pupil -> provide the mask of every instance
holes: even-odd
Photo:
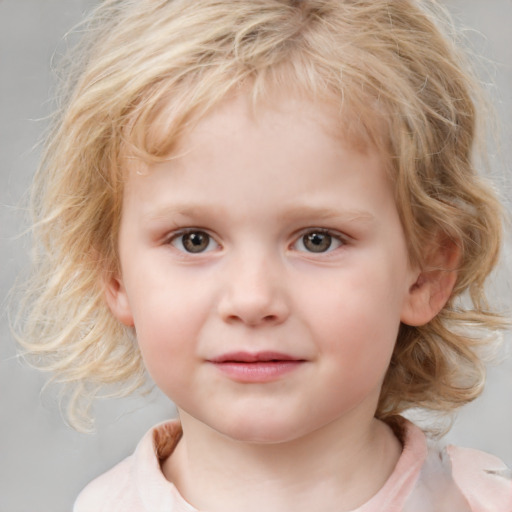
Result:
[[[204,251],[208,247],[209,241],[209,237],[206,233],[200,232],[196,232],[183,235],[183,245],[188,252],[196,253]]]
[[[330,235],[322,233],[311,233],[304,236],[303,239],[304,246],[311,252],[324,252],[330,248],[332,242],[332,238]]]

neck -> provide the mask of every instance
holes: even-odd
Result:
[[[325,511],[349,511],[360,506],[371,498],[383,485],[392,472],[401,452],[400,444],[387,425],[372,417],[362,429],[360,422],[355,429],[343,422],[334,422],[304,437],[283,443],[261,444],[236,441],[218,433],[182,412],[181,417],[184,434],[172,456],[163,463],[163,471],[167,479],[173,482],[186,500],[201,510],[229,512],[243,510],[247,512],[260,511],[276,512],[292,510],[299,512],[317,509]]]

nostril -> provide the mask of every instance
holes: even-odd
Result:
[[[230,323],[241,322],[249,326],[256,326],[264,324],[271,324],[279,322],[279,316],[274,314],[262,316],[240,315],[233,314],[226,317],[226,321]]]
[[[265,325],[269,326],[283,322],[287,317],[289,313],[289,304],[283,291],[269,286],[263,287],[261,280],[259,278],[257,283],[251,283],[236,281],[231,282],[229,287],[221,296],[216,306],[218,312],[223,320],[230,323],[235,323],[242,322],[249,326]]]

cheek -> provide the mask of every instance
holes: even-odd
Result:
[[[136,330],[137,340],[144,364],[147,371],[159,389],[172,399],[176,393],[176,388],[183,387],[182,376],[191,370],[190,364],[194,359],[194,354],[191,347],[187,346],[186,339],[180,332],[179,327],[156,321],[148,323],[144,323]]]
[[[352,267],[348,272],[340,274],[338,279],[333,279],[323,288],[322,299],[315,304],[311,299],[310,308],[315,311],[318,318],[317,324],[324,325],[328,331],[333,330],[338,332],[342,335],[362,335],[366,333],[369,338],[385,337],[389,331],[395,332],[399,326],[403,295],[400,291],[403,287],[392,268],[376,269],[374,264],[368,264],[355,271]]]
[[[147,368],[151,372],[153,366],[158,366],[164,359],[168,361],[175,351],[179,350],[179,341],[183,336],[180,330],[184,325],[179,322],[181,310],[177,301],[167,293],[165,287],[152,285],[151,280],[135,280],[127,284],[127,289],[131,304],[137,341]]]
[[[127,290],[133,300],[132,308],[137,339],[147,370],[158,385],[165,390],[170,375],[176,375],[194,360],[200,330],[208,314],[208,305],[201,287],[194,287],[185,279],[179,277],[163,280],[157,275],[147,272],[142,276],[136,277],[128,283]]]
[[[315,334],[324,351],[328,352],[337,365],[341,365],[358,380],[360,372],[378,375],[385,373],[394,347],[400,323],[401,304],[402,298],[394,281],[396,276],[391,269],[376,269],[374,265],[362,265],[360,272],[353,269],[345,275],[340,275],[338,280],[333,280],[325,286],[322,300],[316,302],[310,301],[305,307],[309,312],[312,328],[317,329]]]

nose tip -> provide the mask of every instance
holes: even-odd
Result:
[[[266,300],[262,300],[264,297],[256,298],[254,290],[247,290],[245,296],[237,295],[232,295],[223,299],[219,305],[219,312],[224,321],[231,323],[240,322],[252,327],[262,325],[267,325],[278,324],[284,321],[288,315],[287,309],[281,299],[270,297]]]
[[[218,309],[220,315],[225,322],[232,323],[239,322],[251,327],[263,325],[281,324],[289,316],[289,306],[281,280],[269,274],[268,269],[264,272],[259,272],[254,269],[248,271],[230,275],[226,288],[219,302]]]

